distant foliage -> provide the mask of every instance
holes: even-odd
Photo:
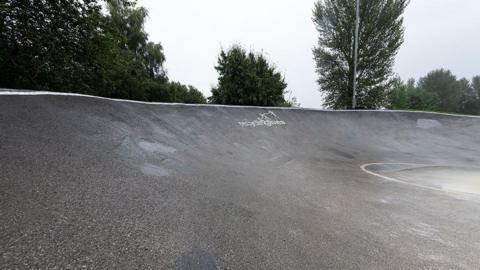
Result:
[[[209,103],[236,105],[263,106],[291,106],[296,104],[294,98],[290,103],[285,98],[287,84],[284,78],[268,60],[260,53],[248,52],[239,45],[235,45],[226,51],[222,50],[218,59],[218,63],[215,68],[219,74],[218,85],[212,89],[212,95],[209,99]]]
[[[358,55],[357,92],[356,96],[358,107],[375,109],[384,106],[386,99],[386,91],[391,87],[392,68],[395,56],[403,42],[403,36],[404,32],[402,15],[408,3],[408,0],[361,0],[360,5],[359,48]],[[318,74],[318,83],[321,91],[325,97],[324,106],[335,109],[350,109],[352,105],[354,69],[354,35],[355,31],[356,7],[355,1],[349,0],[317,0],[313,12],[313,21],[319,34],[318,43],[313,52]]]
[[[120,98],[153,101],[197,102],[204,103],[205,99],[198,90],[176,83],[169,83],[164,66],[165,58],[161,44],[149,41],[144,26],[148,13],[143,7],[136,7],[136,1],[126,0],[53,0],[49,1],[35,0],[29,1],[7,0],[0,5],[0,87],[73,92]],[[102,10],[102,4],[106,4],[106,12]]]
[[[178,82],[170,81],[163,83],[158,83],[154,81],[149,83],[145,86],[146,92],[147,100],[152,101],[179,103],[202,104],[208,103],[203,94],[196,88],[190,85],[185,85]]]
[[[438,106],[437,104],[438,102],[436,98],[433,94],[422,89],[417,88],[415,85],[415,80],[411,79],[406,84],[398,78],[393,81],[392,88],[388,95],[388,108],[396,110],[408,109],[413,110],[424,110],[431,111],[435,110]]]
[[[196,103],[206,103],[206,99],[203,95],[199,90],[192,86],[186,86],[178,82],[169,82],[169,86],[170,90],[169,91],[168,90],[169,96],[166,100],[166,101],[173,102]]]
[[[480,115],[480,76],[476,76],[470,81],[464,78],[458,80],[449,70],[439,69],[431,72],[420,79],[417,86],[412,78],[406,84],[399,79],[396,78],[388,95],[388,109],[403,109],[420,110],[458,113],[475,114]]]

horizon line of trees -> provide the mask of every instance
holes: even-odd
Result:
[[[144,27],[149,12],[144,8],[137,6],[137,0],[35,0],[29,1],[7,0],[0,4],[0,87],[82,93],[107,97],[148,101],[262,106],[300,106],[287,88],[285,77],[262,52],[248,51],[236,43],[220,51],[215,68],[218,73],[218,84],[211,89],[212,95],[207,99],[196,87],[169,80],[164,64],[166,60],[161,44],[150,41]],[[395,57],[403,41],[404,28],[402,16],[409,0],[363,0],[360,5],[360,14],[357,73],[354,72],[354,48],[355,6],[353,1],[317,0],[314,7],[312,19],[319,34],[317,45],[313,50],[320,90],[325,96],[324,105],[332,109],[398,109],[440,111],[457,113],[480,114],[480,75],[470,81],[464,78],[458,79],[448,70],[441,69],[432,71],[417,82],[411,79],[405,82],[393,75],[393,66]],[[358,107],[352,108],[353,84],[354,79],[357,84],[356,96]]]
[[[195,103],[210,103],[240,105],[285,106],[298,105],[294,97],[287,101],[284,95],[288,93],[284,76],[275,70],[275,66],[261,53],[247,52],[239,45],[234,45],[226,51],[221,50],[216,68],[219,73],[218,86],[212,89],[212,96],[208,99],[194,86],[172,81],[168,78],[164,64],[166,59],[161,44],[150,41],[144,27],[149,12],[144,8],[137,6],[137,0],[56,0],[48,1],[36,0],[28,1],[6,0],[0,7],[0,88],[26,89],[81,93],[116,98],[149,101]]]
[[[430,72],[426,76],[422,77],[416,83],[415,79],[410,79],[405,82],[398,78],[393,79],[392,87],[388,92],[386,108],[394,110],[412,110],[433,111],[465,114],[480,115],[480,75],[473,77],[470,81],[464,77],[459,79],[449,70],[441,68]]]
[[[116,98],[152,101],[196,103],[205,103],[206,99],[200,91],[194,87],[169,80],[164,67],[165,58],[161,44],[150,41],[144,27],[148,13],[145,8],[136,6],[136,0],[57,0],[47,1],[37,0],[27,1],[7,0],[0,5],[0,87],[9,88],[72,92]]]

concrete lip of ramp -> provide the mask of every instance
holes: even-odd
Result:
[[[444,114],[386,111],[329,111],[301,109],[170,104],[124,101],[73,94],[8,90],[0,93],[0,269],[19,268],[222,269],[480,269],[480,197],[478,193],[480,154],[480,118]]]

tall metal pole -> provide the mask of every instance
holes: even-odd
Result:
[[[353,88],[352,105],[352,109],[356,109],[356,101],[357,73],[357,69],[358,53],[359,25],[360,17],[359,13],[360,5],[360,0],[356,0],[356,12],[355,31],[354,52],[354,65],[353,84]]]

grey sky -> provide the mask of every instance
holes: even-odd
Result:
[[[217,83],[217,74],[214,68],[221,47],[228,47],[235,42],[256,50],[263,50],[285,76],[290,89],[303,107],[321,108],[322,98],[318,91],[311,50],[315,44],[317,35],[311,20],[311,12],[315,0],[204,0],[140,0],[139,4],[147,8],[150,16],[145,27],[151,40],[162,43],[167,60],[166,65],[170,79],[193,85],[209,96],[211,87]],[[417,78],[434,69],[444,67],[452,70],[457,76],[470,78],[480,74],[480,0],[412,0],[405,14],[405,42],[398,55],[395,70],[403,79]]]

